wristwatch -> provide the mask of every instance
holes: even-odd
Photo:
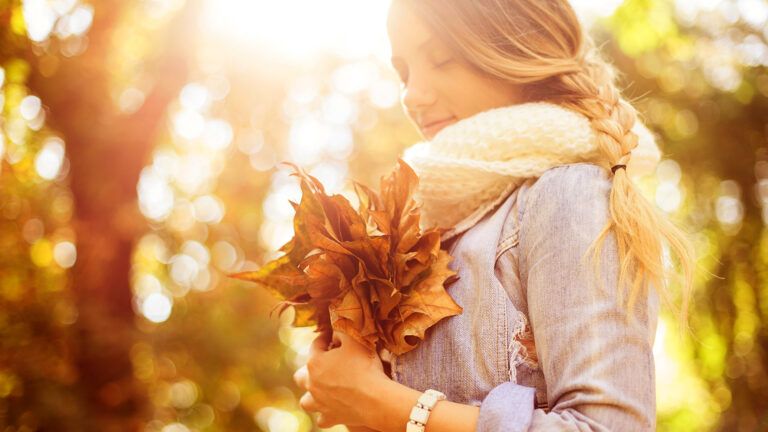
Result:
[[[436,390],[428,389],[420,396],[417,402],[411,411],[409,420],[406,426],[406,432],[424,432],[426,424],[432,410],[439,400],[446,400],[446,395]]]

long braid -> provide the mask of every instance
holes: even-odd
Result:
[[[639,295],[646,293],[650,286],[654,287],[668,306],[674,309],[674,303],[667,292],[664,246],[661,240],[666,240],[671,250],[680,260],[687,283],[684,287],[680,316],[682,322],[687,323],[686,311],[690,300],[693,252],[683,233],[643,197],[625,169],[618,169],[613,172],[613,183],[610,198],[610,220],[592,246],[593,262],[597,268],[603,243],[609,232],[615,232],[620,260],[619,286],[623,288],[629,282],[629,296],[628,307],[630,311]],[[600,155],[597,162],[608,170],[619,165],[628,165],[631,171],[631,152],[638,146],[638,135],[632,131],[637,119],[637,112],[622,96],[615,83],[615,74],[613,68],[599,57],[588,38],[585,43],[587,52],[579,72],[558,75],[547,81],[547,98],[588,117],[596,134]]]

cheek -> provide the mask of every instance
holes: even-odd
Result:
[[[495,80],[489,79],[467,71],[458,72],[450,81],[443,82],[441,93],[455,115],[460,118],[465,118],[480,112],[514,103],[515,99],[504,85]]]

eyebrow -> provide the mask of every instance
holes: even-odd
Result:
[[[428,38],[418,46],[416,50],[417,52],[425,50],[431,44],[436,41],[437,38],[436,35],[432,35]],[[390,63],[394,63],[395,60],[399,58],[400,57],[394,56],[390,58]]]

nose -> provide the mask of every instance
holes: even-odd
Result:
[[[428,81],[414,74],[408,78],[407,86],[404,87],[401,96],[402,104],[409,113],[418,113],[422,111],[426,108],[434,104],[436,100],[436,94],[433,88],[429,85]]]

